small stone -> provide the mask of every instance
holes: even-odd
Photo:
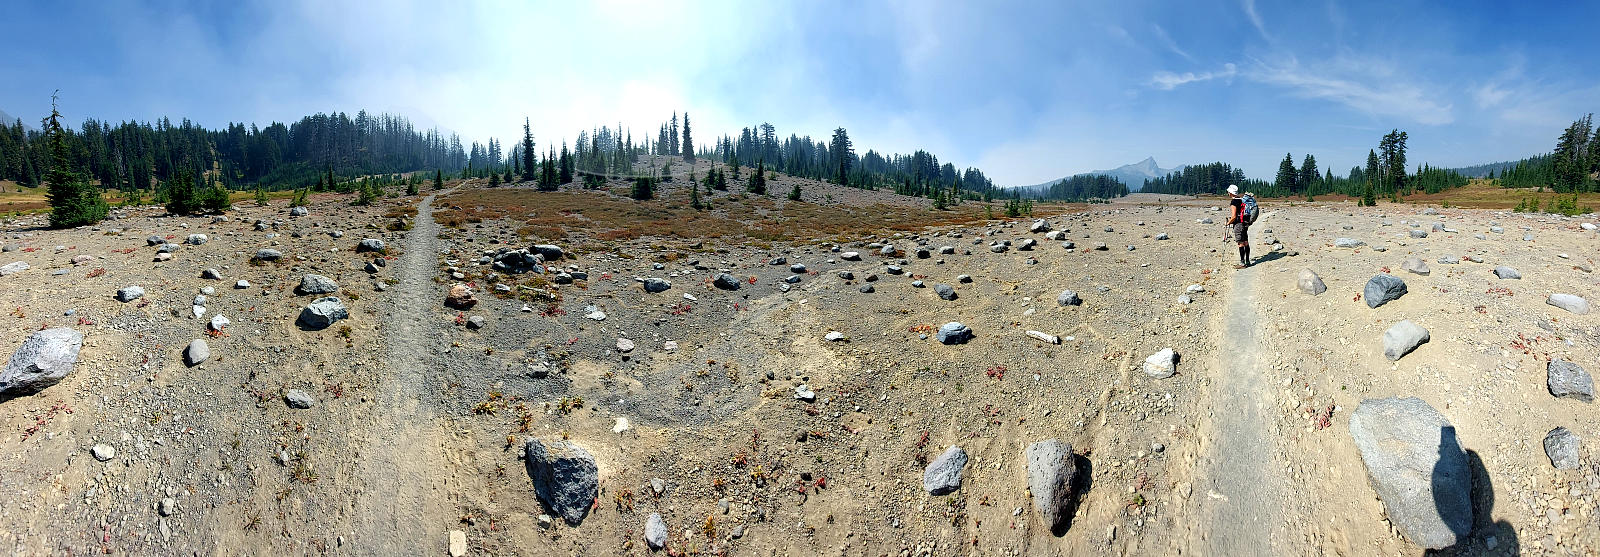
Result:
[[[831,331],[826,333],[824,337],[825,341],[835,342],[844,340],[846,337],[842,332],[836,331]]]
[[[305,274],[296,290],[301,295],[329,294],[337,292],[340,289],[336,282],[329,278],[321,275],[311,274]]]
[[[308,409],[313,407],[316,403],[316,399],[306,392],[299,389],[288,389],[285,393],[284,398],[286,403],[290,408],[301,409]]]
[[[1401,266],[1403,270],[1419,275],[1425,276],[1429,275],[1431,271],[1428,265],[1422,260],[1416,257],[1412,257],[1405,260]]]
[[[145,292],[143,288],[139,286],[128,286],[118,290],[116,295],[116,299],[121,302],[127,303],[144,296]]]
[[[954,300],[959,296],[957,294],[951,286],[944,284],[937,284],[933,286],[934,290],[941,299],[949,301]]]
[[[1297,278],[1297,288],[1304,293],[1312,295],[1319,295],[1326,291],[1326,286],[1320,277],[1313,271],[1309,269],[1302,269]]]
[[[116,449],[108,444],[102,443],[94,445],[91,449],[91,453],[93,457],[102,462],[108,461],[116,457]]]
[[[633,340],[625,338],[619,338],[616,343],[616,346],[619,352],[626,353],[631,352],[636,346]]]
[[[450,530],[448,533],[448,549],[450,557],[463,557],[467,551],[467,537],[465,532],[461,530]]]
[[[1152,378],[1162,379],[1170,377],[1175,374],[1175,367],[1178,357],[1173,348],[1166,348],[1146,358],[1143,365],[1143,371]]]
[[[1508,266],[1497,266],[1493,271],[1496,276],[1501,279],[1521,279],[1522,277],[1518,271]]]
[[[1385,357],[1394,362],[1414,350],[1418,346],[1431,340],[1429,331],[1409,320],[1404,320],[1388,329],[1382,337]]]
[[[1404,281],[1391,275],[1381,274],[1373,277],[1364,287],[1363,296],[1369,308],[1376,308],[1399,298],[1408,291]]]
[[[653,513],[648,517],[643,530],[644,539],[650,550],[660,550],[665,546],[667,539],[667,528],[661,516],[657,513]]]
[[[185,364],[191,367],[199,365],[209,359],[210,354],[208,345],[204,339],[195,339],[186,348],[184,354]]]
[[[1082,301],[1078,294],[1071,290],[1063,290],[1058,296],[1057,301],[1059,306],[1070,306],[1081,305]]]
[[[1547,364],[1547,389],[1554,396],[1560,398],[1571,398],[1584,402],[1592,402],[1594,389],[1592,376],[1578,364],[1558,359],[1552,359]]]
[[[1556,293],[1549,296],[1546,303],[1549,305],[1561,308],[1575,314],[1583,315],[1589,313],[1590,309],[1588,302],[1580,296],[1568,294]]]
[[[374,238],[366,238],[359,242],[356,249],[356,253],[369,252],[373,252],[382,253],[386,251],[386,246],[383,240]]]
[[[943,453],[926,467],[923,480],[923,488],[931,495],[943,495],[951,493],[960,488],[963,470],[968,461],[968,455],[960,447],[952,445]]]
[[[937,331],[936,338],[940,343],[948,345],[959,344],[963,344],[970,340],[973,336],[972,330],[965,325],[959,322],[947,322]]]
[[[1576,469],[1580,466],[1579,450],[1581,443],[1581,438],[1564,427],[1556,427],[1547,434],[1543,441],[1544,448],[1552,466],[1560,470],[1571,470]]]
[[[727,290],[737,290],[741,287],[739,281],[730,274],[726,273],[718,273],[713,280],[713,286],[720,289]]]
[[[1073,492],[1073,483],[1078,470],[1070,444],[1054,439],[1031,443],[1025,450],[1028,489],[1036,508],[1047,527],[1056,532],[1063,531],[1070,516],[1067,507]]]

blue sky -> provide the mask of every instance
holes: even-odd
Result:
[[[523,116],[532,118],[539,143],[573,138],[580,129],[619,122],[643,136],[677,109],[691,112],[698,141],[768,120],[787,133],[822,137],[838,126],[847,127],[858,148],[905,152],[922,147],[959,166],[978,166],[1002,185],[1027,184],[1154,157],[1164,166],[1222,160],[1241,166],[1253,177],[1270,179],[1285,152],[1314,154],[1322,166],[1344,174],[1391,128],[1408,131],[1411,161],[1456,166],[1519,158],[1550,150],[1562,127],[1600,106],[1600,59],[1593,56],[1600,3],[1387,2],[1226,0],[1182,2],[618,2],[287,2],[13,2],[1,8],[10,40],[0,63],[0,109],[33,122],[48,111],[50,92],[58,88],[68,120],[188,118],[206,125],[293,120],[316,111],[390,111],[476,139],[518,137]]]

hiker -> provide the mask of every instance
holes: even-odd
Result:
[[[1239,250],[1240,262],[1234,269],[1242,269],[1250,266],[1250,248],[1248,242],[1248,228],[1255,220],[1258,214],[1258,208],[1252,193],[1246,191],[1242,196],[1239,192],[1237,185],[1230,184],[1227,189],[1230,199],[1231,213],[1225,223],[1231,227],[1232,237],[1237,243]]]

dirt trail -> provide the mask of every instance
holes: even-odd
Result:
[[[360,551],[392,555],[421,553],[418,547],[428,540],[445,540],[440,514],[445,507],[444,473],[440,439],[445,435],[432,407],[422,398],[428,391],[430,365],[434,360],[437,323],[427,320],[434,311],[436,285],[429,279],[435,274],[439,226],[432,217],[432,195],[418,205],[413,229],[407,234],[403,253],[398,257],[396,273],[399,283],[394,288],[394,318],[385,323],[389,380],[379,388],[375,412],[376,422],[370,425],[365,448],[359,454],[362,476],[367,482],[356,507],[355,541]]]
[[[1295,523],[1287,514],[1294,507],[1287,502],[1287,483],[1273,457],[1275,441],[1269,432],[1272,394],[1262,375],[1263,326],[1258,317],[1256,294],[1258,275],[1266,270],[1259,266],[1232,273],[1226,312],[1219,313],[1214,331],[1219,346],[1210,383],[1208,424],[1202,426],[1201,457],[1194,475],[1198,515],[1192,523],[1198,534],[1195,550],[1196,555],[1281,555],[1289,552],[1287,525]]]

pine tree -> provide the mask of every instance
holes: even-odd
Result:
[[[412,179],[407,180],[406,196],[416,196],[420,194],[418,175],[413,174]]]
[[[1293,161],[1292,154],[1286,154],[1285,158],[1280,162],[1280,166],[1274,184],[1274,188],[1282,192],[1289,193],[1294,193],[1297,189],[1297,183],[1298,173]]]
[[[496,172],[491,172],[488,185],[491,187],[497,187],[500,183],[500,175]]]
[[[793,186],[792,190],[788,194],[787,198],[792,201],[800,201],[801,199],[802,193],[800,185],[798,181],[796,181]]]
[[[573,166],[569,151],[564,140],[558,164],[558,176],[561,184],[573,183]]]
[[[630,193],[632,198],[638,200],[649,200],[653,198],[654,178],[646,176],[642,176],[634,179],[634,183]]]
[[[266,206],[269,202],[269,198],[265,187],[258,185],[255,191],[255,202],[260,206]]]
[[[690,207],[696,210],[702,209],[701,198],[699,192],[699,186],[691,179],[689,188],[690,192]]]
[[[1318,183],[1322,177],[1318,170],[1317,163],[1315,157],[1308,153],[1305,157],[1299,171],[1297,184],[1306,194],[1308,198],[1314,195],[1318,187]]]
[[[51,160],[51,165],[45,176],[47,191],[46,197],[51,207],[50,224],[56,228],[67,228],[95,224],[105,219],[109,213],[109,206],[96,188],[80,175],[68,168],[69,163],[65,132],[59,122],[60,116],[56,105],[57,97],[52,95],[52,113],[47,120],[45,132],[48,138]]]
[[[521,181],[526,182],[534,181],[534,167],[535,155],[533,138],[531,132],[531,124],[529,119],[525,118],[525,124],[524,128],[525,132],[522,144],[522,172]]]
[[[766,195],[766,180],[764,166],[764,160],[759,160],[755,169],[751,174],[748,184],[747,191],[754,194],[761,195]]]
[[[442,176],[442,170],[436,169],[436,174],[433,180],[433,190],[440,190],[443,188],[444,184]]]
[[[681,140],[682,144],[682,154],[686,161],[692,164],[695,160],[694,144],[691,138],[690,123],[689,114],[686,112],[683,117],[683,124]]]

